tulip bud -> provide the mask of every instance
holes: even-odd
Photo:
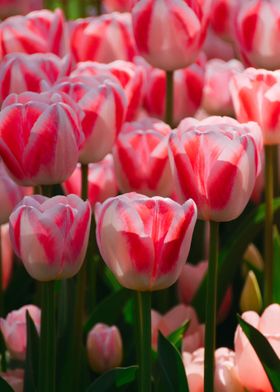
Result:
[[[119,330],[115,325],[110,327],[105,324],[97,323],[92,329],[89,333],[87,339],[87,352],[90,365],[93,371],[97,373],[101,373],[113,368],[121,365],[123,354],[122,343],[122,339]]]
[[[89,202],[85,202],[75,195],[57,196],[52,198],[48,198],[41,196],[25,197],[10,216],[10,234],[15,252],[21,258],[28,273],[35,279],[42,281],[47,281],[59,279],[66,279],[75,275],[80,269],[84,260],[88,241],[91,216],[91,211]]]
[[[250,244],[249,244],[243,256],[243,260],[245,261],[242,266],[242,271],[244,279],[245,277],[251,268],[256,269],[261,272],[263,271],[264,267],[264,261],[261,254],[260,253],[256,246],[252,243]]]
[[[255,275],[253,271],[249,271],[241,294],[240,303],[240,310],[243,312],[251,310],[257,312],[258,314],[261,310],[263,305],[262,297],[258,282]]]
[[[19,309],[11,312],[6,316],[6,319],[0,317],[0,327],[6,346],[10,353],[13,358],[20,360],[24,360],[27,346],[26,321],[26,312],[28,312],[33,321],[38,332],[40,331],[41,314],[41,310],[37,307],[33,305],[26,305]]]

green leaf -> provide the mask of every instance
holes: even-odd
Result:
[[[171,333],[168,337],[169,342],[173,344],[178,350],[180,350],[182,343],[183,338],[185,334],[189,327],[191,320],[188,320],[181,325],[181,326]]]
[[[27,339],[27,347],[25,364],[24,379],[24,392],[32,392],[37,390],[38,365],[39,357],[39,336],[33,321],[27,310],[26,312],[26,317]]]
[[[262,229],[265,216],[265,205],[263,204],[254,209],[244,217],[238,226],[232,232],[228,240],[220,252],[218,270],[218,288],[217,301],[219,307],[224,297],[226,291],[233,279],[239,266],[242,261],[242,257],[249,243],[251,243],[260,231]],[[206,274],[191,304],[194,306],[201,321],[205,321],[205,302],[207,286],[207,274]],[[273,208],[274,215],[280,208],[280,198],[274,199]]]
[[[87,334],[92,328],[96,323],[101,322],[111,325],[116,323],[120,316],[125,305],[132,295],[132,291],[125,289],[120,289],[120,290],[105,298],[102,302],[98,304],[96,308],[89,318],[89,319],[85,325],[84,329],[84,333]]]
[[[273,247],[274,251],[273,256],[274,260],[273,265],[273,303],[277,303],[280,304],[280,287],[279,283],[280,269],[280,237],[279,232],[276,225],[275,227],[274,225],[273,232]]]
[[[161,378],[162,384],[161,391],[164,387],[164,392],[187,392],[189,391],[187,379],[185,369],[183,364],[181,355],[175,346],[166,338],[159,331],[158,342],[158,357],[159,367]]]
[[[238,321],[243,331],[249,340],[262,364],[265,371],[274,391],[280,391],[280,361],[277,355],[273,349],[269,342],[256,328],[249,324],[238,315]]]
[[[13,388],[1,377],[0,378],[0,391],[3,392],[14,392]]]
[[[131,366],[124,368],[115,368],[110,370],[103,374],[98,378],[97,378],[95,382],[91,384],[87,390],[87,392],[110,392],[119,390],[123,387],[128,385],[135,381],[137,372],[138,366]]]

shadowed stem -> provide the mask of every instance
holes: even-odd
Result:
[[[41,320],[40,343],[39,373],[39,392],[55,392],[55,371],[56,363],[55,340],[56,336],[55,325],[55,282],[53,281],[41,283],[42,291],[42,296],[41,309],[42,313]]]
[[[97,0],[95,1],[96,11],[96,15],[98,15],[98,16],[102,14],[102,0]]]
[[[165,117],[165,121],[172,129],[173,125],[173,75],[174,75],[173,71],[166,71],[166,98]]]
[[[206,312],[205,346],[205,354],[204,361],[205,365],[204,376],[204,392],[214,392],[214,373],[215,363],[214,356],[216,344],[216,324],[217,302],[217,274],[218,260],[219,238],[219,223],[210,220],[210,235],[209,250],[208,273],[207,291]]]
[[[265,145],[265,215],[264,238],[265,271],[264,278],[264,306],[266,307],[272,303],[272,286],[273,278],[272,280],[273,270],[273,192],[273,186],[274,188],[273,179],[273,158],[274,154],[273,152],[274,146],[269,145]]]
[[[4,300],[3,283],[3,268],[2,251],[2,224],[0,227],[0,316],[3,317],[4,313]]]
[[[151,392],[151,292],[142,292],[136,291],[136,319],[135,317],[137,332],[137,338],[138,352],[139,372],[138,374],[139,392]]]

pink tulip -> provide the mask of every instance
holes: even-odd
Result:
[[[244,124],[240,124],[234,119],[227,117],[210,117],[201,121],[190,118],[184,120],[180,123],[177,133],[173,132],[170,137],[170,156],[177,185],[176,190],[182,201],[191,198],[197,203],[199,219],[218,221],[229,221],[235,219],[241,214],[249,200],[255,184],[256,178],[260,171],[260,152],[262,145],[261,131],[258,125],[252,122]]]
[[[199,348],[204,346],[204,325],[200,325],[195,311],[191,306],[187,306],[182,304],[179,304],[170,310],[162,316],[158,313],[152,310],[152,336],[153,348],[156,349],[157,343],[158,331],[160,331],[164,336],[168,336],[177,329],[181,326],[187,321],[190,321],[190,324],[186,333],[183,339],[182,345],[182,349],[185,351],[192,352]]]
[[[280,4],[278,0],[252,0],[239,3],[241,7],[240,7],[237,18],[236,25],[236,43],[240,50],[242,58],[246,64],[255,67],[275,70],[280,68],[280,49],[279,45],[280,33]]]
[[[81,267],[85,256],[88,240],[91,217],[91,210],[89,202],[85,202],[75,195],[50,197],[36,196],[25,197],[10,216],[10,234],[15,253],[21,258],[28,273],[35,279],[42,281],[47,281],[59,279],[66,279],[77,274]]]
[[[196,207],[193,201],[189,200],[181,205],[168,198],[155,197],[151,198],[135,193],[129,193],[109,199],[102,204],[97,204],[95,210],[97,226],[96,232],[98,247],[105,262],[123,286],[134,290],[147,291],[160,290],[168,287],[175,282],[188,255],[194,226],[196,221]]]
[[[134,5],[137,1],[138,0],[105,0],[103,1],[104,5],[108,11],[109,12],[117,11],[120,12],[127,12],[131,11]]]
[[[235,366],[235,353],[227,348],[220,348],[215,351],[215,361],[216,365],[215,367],[214,384],[215,392],[244,392],[244,389],[238,377]],[[190,392],[204,392],[204,348],[196,350],[193,354],[186,352],[183,353],[183,359],[187,375]]]
[[[243,332],[240,326],[238,326],[235,335],[235,341],[236,365],[239,378],[246,389],[250,391],[267,392],[274,392],[267,377],[262,365],[249,341]],[[257,329],[266,337],[279,358],[280,356],[279,326],[280,324],[280,306],[277,304],[272,304],[266,308],[260,317],[256,312],[248,311],[242,314],[242,318]]]
[[[9,234],[9,224],[4,224],[6,225],[2,225],[0,229],[1,233],[1,241],[2,263],[2,287],[5,291],[9,283],[12,274],[13,260],[13,255],[14,257],[12,245]]]
[[[190,304],[195,296],[198,289],[208,269],[208,261],[200,261],[197,265],[193,265],[188,263],[184,265],[181,273],[179,277],[177,286],[179,299],[186,304]],[[232,298],[232,292],[231,288],[228,288],[218,313],[218,320],[223,321],[228,314],[231,306]]]
[[[203,52],[207,55],[208,60],[213,59],[221,59],[225,61],[229,61],[235,57],[235,53],[234,48],[232,43],[230,42],[225,41],[221,38],[209,27],[207,31],[206,40],[205,38],[204,44],[202,48]]]
[[[73,54],[77,61],[88,61],[86,60],[97,61],[103,63],[108,63],[117,60],[123,60],[132,61],[136,51],[134,38],[132,32],[132,28],[131,15],[127,13],[122,14],[118,13],[113,13],[100,16],[79,20],[74,23],[71,38],[71,46]]]
[[[78,116],[78,111],[68,97],[57,94],[40,94],[27,92],[19,95],[13,94],[7,97],[3,103],[0,115],[0,154],[9,172],[16,182],[23,185],[43,185],[60,183],[68,178],[75,168],[78,160],[80,146],[84,140]]]
[[[212,28],[217,35],[229,41],[234,41],[235,35],[235,21],[239,10],[242,5],[242,0],[215,0],[212,2],[210,23]]]
[[[240,122],[255,121],[259,124],[263,132],[264,144],[280,144],[280,138],[280,71],[269,71],[261,69],[257,70],[253,68],[247,68],[244,72],[233,75],[231,82],[231,90],[234,107],[237,117]]]
[[[167,141],[171,130],[169,126],[163,122],[152,118],[145,118],[145,119],[130,123],[125,123],[116,141],[113,151],[118,187],[123,192],[136,191],[151,196],[161,195],[162,196],[170,196],[173,186],[171,171],[168,156],[168,148]]]
[[[26,91],[41,92],[41,82],[44,81],[51,85],[70,73],[71,62],[68,56],[62,59],[51,53],[45,54],[41,53],[37,54],[14,53],[6,56],[0,65],[0,102],[2,102],[9,94],[14,93],[18,94]]]
[[[80,162],[85,163],[99,162],[111,151],[117,134],[122,126],[126,112],[126,98],[124,93],[119,84],[105,75],[101,75],[92,78],[79,76],[67,78],[54,86],[51,92],[66,93],[71,97],[85,114],[81,124],[85,137],[85,141],[80,152]]]
[[[23,392],[24,388],[24,373],[23,369],[13,369],[15,370],[10,370],[4,373],[0,373],[1,378],[2,378],[10,385],[14,392]]]
[[[34,11],[25,16],[19,15],[11,17],[0,23],[0,58],[5,55],[11,53],[19,52],[31,54],[36,53],[48,53],[50,52],[62,57],[67,54],[69,50],[68,43],[69,40],[62,10],[58,9],[53,12],[46,10]]]
[[[0,212],[0,225],[8,222],[10,214],[18,202],[23,198],[25,194],[25,190],[14,182],[9,175],[2,161],[0,161],[0,203],[1,207]]]
[[[197,0],[177,0],[175,3],[168,0],[140,0],[135,6],[132,11],[133,28],[136,43],[139,53],[153,66],[165,70],[174,70],[187,67],[194,62],[198,55],[204,41],[207,27],[210,1],[205,0],[203,5]]]
[[[26,305],[17,310],[12,311],[7,315],[6,319],[0,317],[0,328],[3,335],[6,346],[10,353],[13,358],[20,360],[24,360],[26,351],[27,344],[26,325],[26,312],[28,311],[29,315],[33,320],[35,326],[38,332],[40,331],[41,311],[37,306],[31,305]]]
[[[121,365],[123,356],[122,339],[118,328],[114,326],[109,327],[108,325],[101,323],[97,323],[92,329],[89,333],[87,339],[87,353],[90,365],[93,371],[97,373],[101,373]]]
[[[92,208],[94,208],[96,202],[104,202],[107,198],[115,196],[118,194],[118,190],[115,175],[113,160],[112,154],[108,154],[103,160],[97,163],[93,164],[89,164],[88,171],[88,198]],[[81,196],[81,169],[79,164],[70,177],[65,181],[64,185],[64,189],[68,195],[72,193]]]
[[[205,81],[203,92],[203,97],[202,106],[209,114],[224,115],[234,116],[234,110],[231,96],[229,88],[229,84],[232,76],[239,72],[242,72],[244,69],[243,65],[237,60],[233,59],[228,62],[224,62],[223,60],[213,59],[206,64]]]
[[[174,105],[173,113],[174,123],[177,124],[185,117],[194,115],[201,103],[204,82],[205,64],[205,57],[201,54],[196,62],[191,65],[187,68],[181,69],[174,72],[174,91],[173,95]],[[166,73],[162,70],[146,65],[146,80],[144,106],[148,113],[153,116],[163,119],[165,114],[166,81]]]
[[[43,1],[41,0],[0,0],[0,18],[3,19],[10,16],[20,14],[22,15],[35,10],[41,9],[43,5]]]

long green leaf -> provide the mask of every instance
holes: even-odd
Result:
[[[0,378],[0,391],[3,392],[14,392],[13,388],[1,377]]]
[[[119,390],[135,381],[137,372],[138,366],[131,366],[124,368],[115,368],[108,371],[95,380],[95,382],[91,384],[87,390],[87,392],[111,392]]]
[[[238,321],[243,331],[249,340],[259,358],[266,373],[270,381],[274,391],[280,391],[280,360],[267,339],[254,327],[238,316]]]
[[[37,390],[37,385],[39,353],[39,336],[33,321],[27,310],[26,315],[27,341],[27,347],[25,364],[24,379],[24,392],[32,392]]]
[[[242,260],[242,257],[249,243],[251,243],[260,231],[263,225],[265,214],[265,208],[264,204],[262,204],[256,208],[244,217],[240,224],[233,231],[230,238],[220,251],[218,271],[218,296],[217,298],[218,306],[220,305],[227,289],[231,283]],[[205,321],[205,303],[207,284],[207,274],[206,274],[191,304],[194,306],[201,321]],[[280,198],[274,199],[273,208],[274,213],[280,210]]]
[[[168,337],[169,342],[170,342],[179,350],[180,350],[182,343],[183,338],[185,334],[188,329],[190,324],[190,320],[188,320],[181,325],[181,326],[171,333]]]
[[[84,328],[84,332],[87,334],[92,328],[96,323],[101,322],[108,324],[114,324],[119,318],[125,305],[132,295],[132,291],[125,289],[121,289],[106,298],[97,306],[95,310],[91,315]]]
[[[161,379],[162,391],[164,388],[164,392],[187,392],[189,391],[187,379],[185,370],[180,353],[174,345],[166,338],[159,331],[158,342],[158,360]]]

